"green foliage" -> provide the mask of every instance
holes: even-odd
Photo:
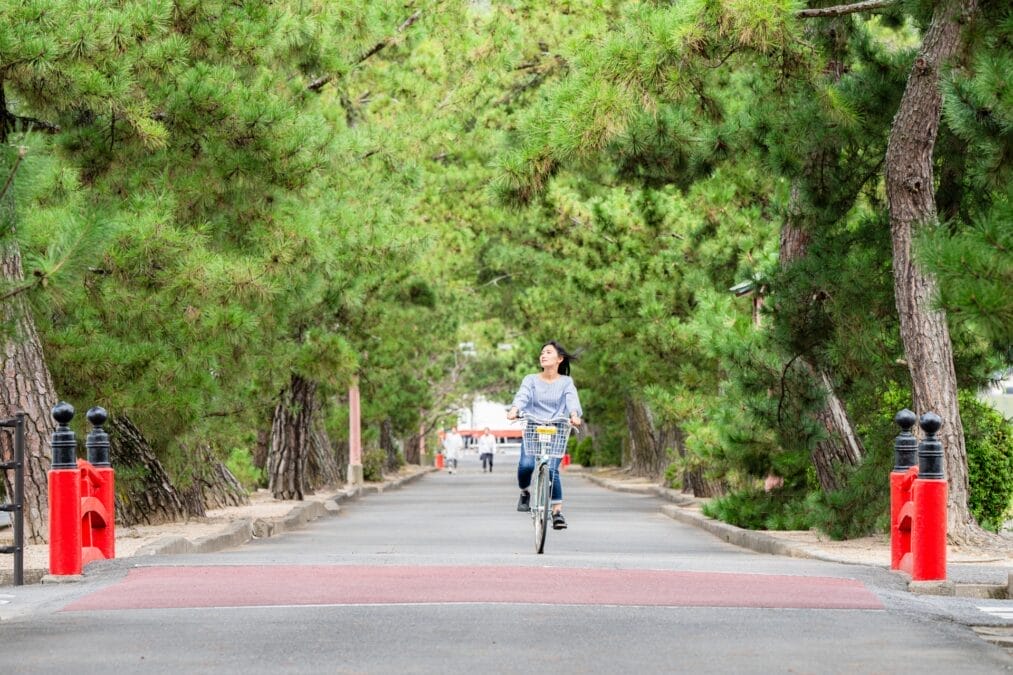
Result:
[[[240,482],[247,491],[253,491],[259,488],[268,486],[264,470],[254,466],[252,456],[246,448],[233,448],[224,464]]]
[[[918,248],[920,256],[939,278],[941,289],[939,302],[953,322],[963,325],[990,340],[998,347],[1013,345],[1013,299],[1009,290],[1013,285],[1013,261],[1010,252],[1013,248],[1013,201],[1008,195],[999,198],[967,228],[958,232],[948,233],[944,228],[923,231]]]
[[[994,409],[978,400],[971,392],[962,391],[960,395],[961,417],[965,430],[968,464],[969,496],[968,501],[971,512],[983,528],[998,532],[1013,513],[1013,424]]]
[[[363,476],[365,481],[370,482],[381,482],[384,480],[383,469],[387,459],[386,453],[383,450],[376,448],[363,451],[362,458]]]
[[[593,466],[593,441],[591,436],[587,435],[580,438],[571,437],[569,444],[570,446],[568,451],[571,457],[571,461],[576,464],[587,467]]]
[[[762,530],[806,530],[811,527],[804,501],[798,494],[793,495],[777,490],[769,492],[754,488],[733,493],[705,504],[702,510],[704,514],[742,528]]]
[[[194,473],[185,447],[241,448],[266,421],[294,373],[318,384],[326,430],[334,439],[347,436],[346,386],[357,377],[362,394],[364,440],[375,444],[381,424],[400,437],[429,433],[449,410],[474,396],[511,394],[541,340],[556,339],[582,352],[573,372],[594,436],[574,439],[573,459],[588,466],[622,464],[629,402],[647,402],[658,428],[680,432],[680,452],[666,479],[699,470],[731,492],[711,507],[733,521],[764,527],[819,527],[835,538],[880,529],[893,416],[908,388],[892,286],[890,230],[882,192],[882,164],[890,127],[927,14],[926,3],[893,7],[885,17],[798,22],[795,2],[571,2],[452,3],[416,9],[397,2],[95,2],[0,3],[0,57],[9,122],[0,131],[30,150],[16,186],[20,242],[40,332],[60,395],[128,414],[181,477]],[[967,58],[944,79],[944,122],[937,153],[941,226],[922,232],[916,255],[936,276],[953,331],[958,382],[972,387],[1010,345],[1010,127],[1009,9],[992,2],[973,26]],[[814,476],[810,455],[826,432],[813,416],[826,400],[816,375],[825,373],[851,415],[867,453],[862,466],[841,470],[845,488],[823,495]],[[968,451],[986,459],[978,471],[1005,477],[994,423],[968,406]],[[1000,518],[1004,479],[993,485],[979,475],[972,499],[991,527]],[[805,256],[791,264],[781,258],[780,239],[791,227],[806,237]],[[772,471],[785,480],[778,491],[759,492],[758,483]],[[30,118],[59,123],[60,133],[41,136]],[[744,281],[753,289],[741,298],[728,291]],[[475,357],[456,349],[459,341],[475,344]]]

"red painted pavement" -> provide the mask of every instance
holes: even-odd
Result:
[[[552,604],[857,609],[883,609],[881,602],[860,582],[851,579],[774,575],[575,568],[414,566],[207,566],[203,567],[152,567],[131,569],[124,580],[69,604],[63,611],[171,608],[299,605],[428,603],[548,603]]]

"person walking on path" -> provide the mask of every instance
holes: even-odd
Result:
[[[459,461],[464,445],[462,437],[457,433],[457,429],[455,426],[445,435],[443,443],[444,455],[447,462],[448,471],[452,475],[456,473]]]
[[[493,472],[493,458],[495,450],[496,439],[487,426],[478,440],[478,450],[480,458],[482,462],[483,471]]]
[[[525,376],[507,414],[508,419],[517,419],[521,411],[530,418],[542,421],[568,417],[571,425],[578,428],[581,424],[582,411],[577,391],[572,379],[569,375],[572,357],[557,341],[549,341],[542,345],[539,357],[540,373]],[[522,440],[521,453],[518,468],[518,482],[521,492],[517,507],[517,511],[530,511],[530,495],[529,488],[535,465],[535,450],[527,451]],[[559,469],[560,458],[553,458],[551,467],[553,479],[551,499],[553,528],[559,530],[568,527],[562,512],[562,488]]]

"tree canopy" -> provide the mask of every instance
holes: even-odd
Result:
[[[816,527],[846,537],[883,527],[895,411],[923,404],[894,276],[897,208],[891,199],[888,158],[902,98],[922,68],[923,50],[954,0],[835,8],[786,2],[447,2],[62,2],[0,2],[0,127],[5,145],[25,149],[6,165],[15,215],[2,237],[22,255],[25,275],[3,279],[5,302],[26,298],[58,396],[129,418],[181,487],[205,475],[207,454],[222,461],[249,456],[283,498],[331,481],[347,464],[347,390],[354,380],[362,389],[366,445],[417,461],[420,446],[469,395],[512,392],[542,341],[556,338],[580,356],[574,368],[594,442],[584,462],[618,464],[715,500],[715,514],[756,527]],[[914,223],[915,264],[938,289],[930,300],[949,330],[954,388],[973,392],[1013,361],[1010,135],[1013,105],[1008,84],[1013,16],[1002,2],[964,7],[967,23],[939,71],[940,107],[913,110],[940,129],[925,147],[931,170],[933,219]],[[962,477],[1005,428],[994,461],[1013,462],[1008,425],[985,407],[962,405],[968,442],[947,467],[976,518],[993,526],[1011,500],[983,498]],[[283,489],[279,458],[292,451],[310,464],[303,485]],[[8,317],[2,335],[10,345],[23,338]],[[475,358],[459,352],[461,341],[477,345]]]

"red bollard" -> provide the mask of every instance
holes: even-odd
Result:
[[[571,463],[571,459],[569,454],[564,454],[562,458],[561,465],[563,468],[568,467]]]
[[[911,546],[913,562],[911,573],[912,580],[917,581],[945,580],[947,551],[946,546],[946,506],[948,487],[945,479],[924,479],[920,478],[914,482],[913,499],[915,508],[911,538]]]
[[[109,455],[110,447],[108,434],[101,428],[108,418],[107,412],[102,408],[97,406],[88,410],[87,417],[93,428],[86,438],[87,455],[93,478],[91,495],[98,501],[87,509],[82,502],[82,521],[88,518],[91,537],[90,542],[103,559],[115,559],[115,473],[110,464]]]
[[[910,573],[910,537],[913,508],[910,504],[912,482],[917,475],[917,452],[918,442],[911,430],[917,421],[916,415],[908,409],[903,409],[895,416],[894,421],[902,430],[894,440],[895,464],[890,475],[891,517],[891,569],[903,569]]]
[[[925,438],[919,446],[919,468],[918,477],[914,482],[912,493],[914,505],[914,515],[911,536],[912,563],[912,581],[938,581],[946,579],[947,496],[948,488],[943,471],[943,454],[942,445],[935,436],[942,423],[940,418],[932,413],[927,413],[920,419],[920,426],[925,433]]]
[[[115,471],[110,467],[95,467],[95,471],[101,478],[102,483],[96,495],[103,508],[104,514],[103,528],[96,530],[93,525],[93,543],[100,551],[105,559],[115,559],[115,506],[114,497]]]
[[[438,469],[444,469],[444,455],[441,453],[437,453],[435,456],[435,467]]]
[[[109,559],[114,557],[114,532],[112,515],[104,500],[110,500],[112,496],[106,488],[111,486],[111,476],[104,475],[95,467],[85,460],[78,460],[81,478],[80,521],[82,557],[82,566],[94,560]],[[104,468],[102,472],[111,474],[111,468]]]
[[[912,486],[918,474],[918,466],[913,466],[903,473],[891,472],[891,569],[897,569],[912,574],[912,559],[911,536],[915,507],[912,497]]]
[[[53,408],[52,415],[58,424],[51,441],[53,462],[48,476],[49,496],[49,543],[50,575],[80,575],[82,571],[82,562],[80,518],[80,473],[77,468],[76,453],[76,438],[73,431],[67,426],[74,416],[74,408],[63,401]]]

